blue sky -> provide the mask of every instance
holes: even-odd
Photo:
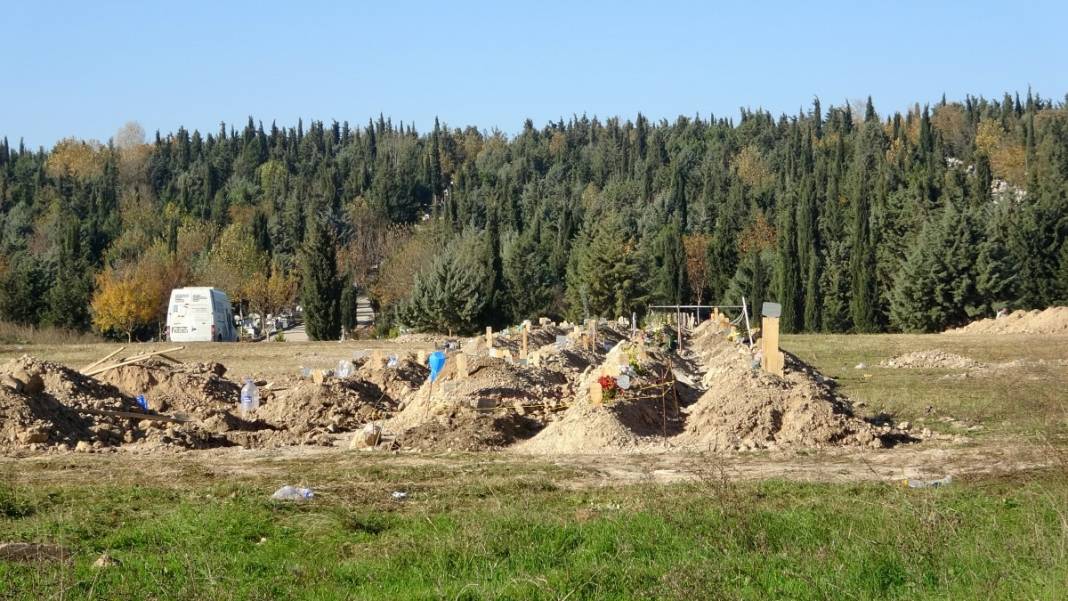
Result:
[[[1063,98],[1068,89],[1068,2],[1047,2],[655,2],[405,2],[197,2],[20,2],[4,0],[0,13],[5,58],[0,64],[0,136],[46,147],[65,136],[106,140],[129,119],[166,133],[180,126],[214,132],[220,121],[242,125],[250,114],[266,124],[294,125],[298,118],[363,122],[380,112],[426,131],[436,115],[452,126],[473,125],[515,133],[529,116],[537,125],[574,114],[633,117],[639,111],[655,119],[697,114],[736,115],[741,105],[793,113],[819,95],[825,106],[871,95],[881,115],[921,102],[972,94],[999,97],[1004,92],[1033,88],[1045,97]]]

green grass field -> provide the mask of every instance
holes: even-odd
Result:
[[[678,483],[591,486],[580,469],[499,454],[412,458],[404,455],[302,454],[250,454],[240,462],[187,455],[78,455],[0,460],[0,540],[62,543],[76,554],[69,563],[0,563],[0,599],[1035,599],[1068,599],[1068,459],[1063,445],[1066,367],[1038,363],[999,379],[983,378],[941,386],[941,371],[853,369],[858,362],[876,365],[881,358],[917,348],[939,348],[987,361],[1065,358],[1021,340],[1001,340],[966,352],[948,337],[788,337],[783,346],[837,378],[846,392],[874,409],[912,418],[949,413],[988,427],[972,434],[978,440],[1043,440],[1053,458],[1051,467],[997,475],[960,477],[944,488],[912,489],[888,482],[808,483],[781,478],[761,481],[732,480],[711,467],[693,480]],[[268,496],[282,483],[313,485],[319,497],[306,504],[273,503]],[[105,551],[122,565],[98,570],[91,565]],[[392,500],[396,490],[408,492],[408,500]]]
[[[1064,599],[1068,591],[1068,488],[1064,475],[1050,472],[959,482],[942,489],[910,489],[890,484],[828,485],[770,481],[737,485],[714,478],[688,483],[574,490],[566,486],[570,475],[533,467],[480,466],[478,457],[454,459],[448,469],[415,469],[386,457],[345,474],[316,473],[316,467],[296,463],[285,468],[293,480],[309,479],[322,484],[319,498],[300,506],[267,500],[278,478],[205,479],[194,470],[166,483],[139,485],[124,481],[5,485],[0,491],[0,539],[49,540],[68,544],[77,554],[71,564],[0,564],[0,598],[141,599],[716,599]],[[90,565],[105,550],[123,565],[101,570]],[[408,501],[392,501],[392,488],[410,493]],[[466,466],[464,477],[453,477],[457,465]]]

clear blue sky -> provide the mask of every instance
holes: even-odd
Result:
[[[220,121],[242,125],[250,114],[267,124],[294,125],[298,118],[363,122],[380,112],[426,131],[436,115],[452,126],[471,125],[515,133],[528,116],[537,124],[574,114],[632,117],[640,111],[653,118],[711,114],[737,116],[740,105],[793,113],[819,95],[825,105],[872,95],[881,115],[942,96],[961,98],[967,93],[992,97],[1031,86],[1045,97],[1063,98],[1068,89],[1068,9],[1065,2],[754,2],[570,2],[358,1],[166,2],[24,2],[6,0],[0,10],[4,59],[0,65],[0,136],[46,146],[65,136],[107,140],[125,121],[137,120],[149,131],[172,132],[178,125],[215,132]]]

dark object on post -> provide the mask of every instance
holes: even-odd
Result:
[[[781,317],[782,306],[779,303],[767,302],[763,302],[761,312],[762,316],[771,317]]]

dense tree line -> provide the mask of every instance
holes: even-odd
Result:
[[[381,117],[362,126],[316,122],[285,128],[249,121],[240,131],[222,124],[217,132],[178,131],[148,141],[135,123],[122,128],[107,144],[67,139],[47,151],[0,144],[0,318],[21,323],[107,330],[152,333],[162,319],[169,287],[194,283],[216,285],[255,310],[302,301],[314,336],[333,337],[353,325],[353,284],[371,292],[383,324],[461,331],[538,316],[625,315],[654,303],[781,301],[785,331],[936,331],[1000,309],[1041,307],[1068,300],[1068,106],[1029,93],[992,100],[970,97],[880,118],[871,101],[823,108],[818,100],[794,116],[742,109],[740,117],[680,117],[673,122],[572,117],[537,128],[528,120],[516,136],[436,124],[428,133]],[[120,284],[145,292],[151,316],[122,309],[133,300],[114,292]]]

